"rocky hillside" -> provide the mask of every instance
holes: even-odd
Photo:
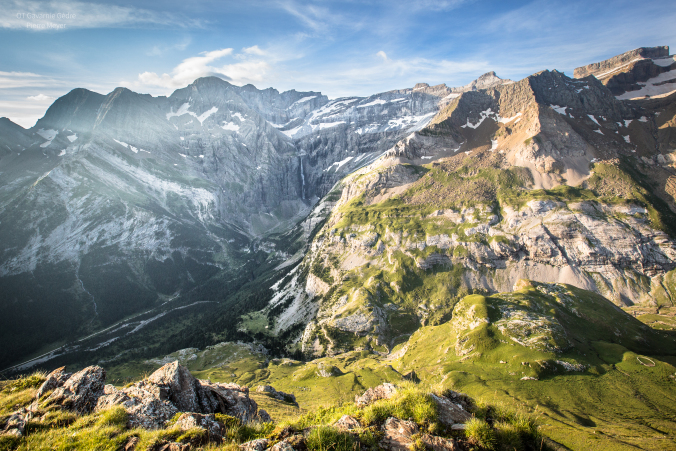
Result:
[[[450,315],[456,302],[466,293],[509,291],[518,279],[566,283],[601,294],[620,306],[642,305],[671,306],[676,295],[671,280],[676,263],[673,221],[676,208],[672,186],[676,145],[673,141],[674,97],[640,102],[621,101],[593,76],[575,80],[555,71],[543,71],[514,83],[463,93],[442,109],[427,126],[400,141],[380,159],[340,181],[341,197],[335,197],[331,213],[299,267],[273,287],[271,303],[258,314],[243,318],[242,329],[276,335],[294,329],[298,346],[311,355],[335,354],[358,346],[387,352],[422,325],[434,323]]]

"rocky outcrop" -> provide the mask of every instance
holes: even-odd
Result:
[[[213,414],[204,415],[192,412],[184,413],[179,417],[173,427],[183,430],[189,430],[195,428],[202,429],[206,431],[209,441],[220,442],[223,438],[225,431],[223,425],[217,422]]]
[[[357,419],[349,415],[344,415],[336,421],[333,426],[340,431],[344,432],[353,430],[361,428],[361,425]]]
[[[81,414],[89,413],[94,410],[100,397],[104,394],[105,378],[105,370],[97,366],[90,366],[72,375],[64,382],[62,386],[55,389],[50,396],[45,399],[44,403],[48,405],[57,405],[68,410],[76,411]]]
[[[447,397],[431,393],[430,396],[435,403],[437,407],[438,420],[443,426],[451,427],[456,424],[464,424],[473,416],[459,403],[454,402]]]
[[[118,404],[128,412],[130,425],[148,428],[160,428],[178,412],[187,412],[203,414],[222,413],[238,418],[242,423],[257,420],[270,420],[264,409],[259,411],[256,403],[248,395],[248,388],[233,384],[212,383],[195,379],[187,369],[176,361],[163,366],[146,379],[128,387],[118,390],[110,385],[106,386],[105,395],[99,399],[97,410],[102,410]]]
[[[389,383],[385,383],[369,389],[362,395],[355,397],[355,402],[358,406],[362,407],[367,406],[373,403],[378,400],[385,399],[389,399],[397,393],[397,389],[393,384]]]
[[[384,435],[379,444],[381,448],[390,451],[409,451],[415,447],[416,438],[415,436],[421,434],[417,424],[412,421],[398,419],[394,417],[390,417],[385,422],[382,429]]]
[[[268,448],[269,444],[269,439],[256,439],[244,443],[239,445],[240,451],[263,451]]]
[[[61,367],[48,374],[46,379],[44,383],[40,386],[36,394],[36,400],[42,398],[45,394],[49,393],[59,387],[63,386],[65,382],[69,379],[72,374],[65,372],[65,367]]]
[[[256,393],[264,393],[278,400],[294,404],[297,404],[296,400],[295,395],[276,390],[275,388],[269,385],[261,385],[256,388]]]

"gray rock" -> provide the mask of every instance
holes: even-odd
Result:
[[[103,368],[96,366],[90,366],[74,374],[68,378],[62,386],[57,388],[44,402],[45,404],[58,405],[69,410],[72,410],[82,414],[90,413],[96,406],[99,398],[104,394],[105,372]]]
[[[369,389],[362,395],[355,397],[355,402],[359,407],[367,406],[378,400],[383,399],[388,399],[397,393],[397,389],[393,384],[389,383],[384,383],[380,385]]]
[[[184,413],[179,417],[174,426],[182,430],[188,430],[194,428],[200,428],[208,432],[209,441],[221,441],[225,432],[223,426],[217,422],[213,414],[205,415],[191,412],[189,413]]]
[[[383,426],[383,431],[384,435],[379,444],[381,448],[390,451],[409,451],[415,445],[415,440],[413,436],[420,433],[418,426],[414,422],[402,420],[394,417],[390,417],[385,422]]]
[[[431,393],[430,395],[437,406],[437,410],[439,422],[445,426],[451,426],[457,423],[465,423],[473,416],[458,404],[454,403],[448,398]]]
[[[273,445],[270,449],[270,451],[295,451],[295,449],[287,440],[283,440]]]
[[[46,380],[40,387],[36,393],[36,399],[40,399],[48,392],[52,391],[57,388],[62,386],[66,381],[72,374],[65,372],[65,367],[61,367],[54,370],[48,374]]]
[[[256,439],[244,443],[239,446],[240,450],[245,451],[262,451],[268,448],[269,443],[269,439]]]
[[[361,428],[361,425],[357,419],[349,415],[344,415],[332,425],[336,428],[341,431],[348,431]]]

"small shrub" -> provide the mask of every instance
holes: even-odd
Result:
[[[306,440],[308,451],[353,451],[354,445],[354,441],[351,435],[340,432],[333,427],[325,426],[321,426],[312,430],[308,435]]]
[[[390,416],[400,418],[411,418],[417,423],[421,425],[430,425],[437,422],[437,414],[436,405],[429,395],[429,394],[411,384],[407,387],[405,384],[400,389],[398,393],[388,400],[380,400],[369,406],[363,410],[363,421],[368,424],[384,422]]]
[[[235,417],[228,415],[220,413],[216,413],[215,416],[216,421],[222,423],[226,428],[237,427],[241,426],[241,420]]]
[[[494,430],[491,427],[486,421],[478,418],[472,418],[466,423],[465,434],[467,439],[470,444],[489,450],[494,450],[497,443]]]

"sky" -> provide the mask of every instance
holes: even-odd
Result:
[[[358,1],[302,0],[208,0],[70,1],[0,0],[0,117],[6,117],[27,128],[33,126],[55,99],[80,86],[106,95],[118,86],[153,95],[167,95],[203,76],[216,75],[237,85],[252,84],[261,89],[272,87],[279,90],[320,91],[332,98],[357,95],[366,96],[387,90],[409,88],[420,82],[461,86],[491,70],[503,78],[517,80],[544,69],[557,69],[571,76],[575,67],[598,61],[641,46],[676,45],[676,0],[611,1],[545,0],[524,1],[502,0],[362,0]]]

